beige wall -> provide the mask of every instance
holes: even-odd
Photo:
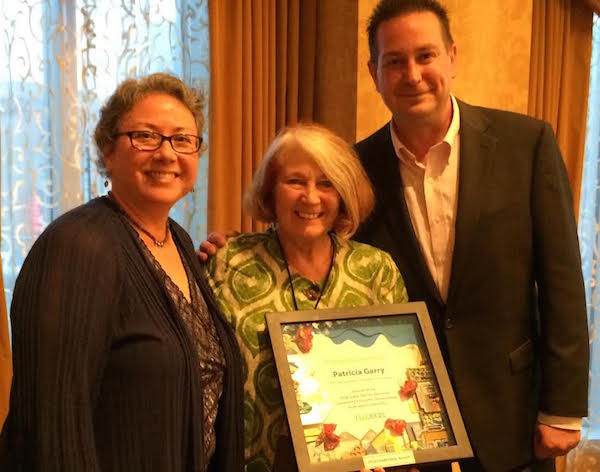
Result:
[[[531,36],[532,0],[448,0],[443,2],[449,10],[452,31],[458,49],[459,73],[453,85],[453,92],[463,100],[475,104],[526,113],[527,109]],[[368,47],[366,32],[366,23],[371,11],[379,0],[359,0],[357,78],[357,141],[370,134],[389,120],[390,115],[375,89],[367,69]]]
[[[358,44],[357,67],[357,85],[356,140],[359,141],[378,129],[390,119],[390,114],[376,90],[368,70],[367,64],[369,59],[368,42],[366,32],[367,22],[372,10],[379,0],[358,0]]]

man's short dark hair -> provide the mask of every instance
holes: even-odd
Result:
[[[438,18],[442,29],[443,39],[448,49],[454,42],[450,29],[450,24],[447,10],[436,0],[381,0],[374,9],[369,19],[367,29],[370,54],[370,61],[377,63],[378,54],[377,31],[379,26],[383,22],[408,13],[428,11],[434,13]]]

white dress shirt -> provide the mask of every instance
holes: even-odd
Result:
[[[392,121],[390,123],[391,138],[399,161],[399,166],[404,189],[404,194],[413,227],[429,270],[442,298],[446,303],[450,281],[454,244],[459,179],[458,175],[460,152],[460,111],[455,98],[451,96],[453,114],[449,128],[442,141],[431,147],[422,161],[418,161],[415,155],[399,140]],[[561,417],[538,412],[538,421],[558,428],[576,430],[581,430],[581,418]]]

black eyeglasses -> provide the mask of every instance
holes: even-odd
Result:
[[[170,136],[166,136],[156,132],[150,131],[129,131],[116,133],[115,137],[123,136],[128,136],[132,147],[141,151],[154,151],[160,148],[160,147],[165,140],[169,142],[173,150],[179,153],[188,154],[198,152],[202,144],[202,138],[194,135],[184,134],[175,134]]]

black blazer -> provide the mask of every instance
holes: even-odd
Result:
[[[547,123],[514,113],[471,106],[459,101],[460,117],[460,157],[456,234],[447,304],[442,300],[423,257],[404,198],[398,160],[391,140],[389,124],[357,144],[356,148],[374,187],[376,206],[370,218],[360,228],[356,238],[389,252],[401,271],[411,300],[426,300],[446,360],[468,432],[477,455],[486,470],[505,471],[532,460],[533,431],[538,410],[552,415],[581,417],[587,415],[588,369],[589,350],[585,300],[572,198],[564,165],[552,129]]]

